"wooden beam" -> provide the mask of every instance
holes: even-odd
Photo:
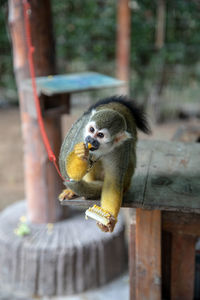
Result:
[[[168,276],[164,275],[165,280],[164,284],[165,292],[170,293],[171,295],[170,299],[174,300],[181,299],[186,300],[193,299],[194,289],[195,260],[195,246],[197,237],[200,236],[200,216],[196,214],[183,213],[177,212],[163,212],[162,217],[162,227],[164,231],[165,235],[163,254],[166,257],[163,257],[165,272],[169,273]],[[167,241],[166,236],[167,232],[171,239]]]
[[[195,250],[196,238],[192,236],[186,235],[184,234],[174,233],[172,237],[172,243],[171,266],[171,300],[192,300],[194,295],[194,285],[195,263]]]
[[[162,215],[162,227],[165,231],[173,233],[175,232],[178,233],[183,233],[186,235],[190,235],[194,237],[196,237],[200,236],[200,218],[199,214],[190,213],[170,212],[165,211]]]
[[[158,0],[157,3],[157,19],[156,36],[156,40],[155,45],[157,49],[161,49],[164,45],[165,38],[166,16],[166,4],[165,0]]]
[[[140,141],[137,146],[137,167],[134,175],[131,181],[131,185],[128,192],[124,196],[122,206],[125,207],[152,209],[158,209],[166,211],[180,211],[186,213],[191,213],[200,214],[200,179],[200,148],[198,143],[185,143],[169,142],[149,140],[144,141]],[[80,198],[78,199],[63,201],[63,205],[80,205],[87,207],[94,204],[96,200],[85,200]],[[73,138],[68,141],[70,150]],[[74,132],[72,129],[70,137],[73,137]],[[188,231],[191,223],[188,221]],[[198,225],[198,216],[196,221]]]
[[[136,231],[135,248],[136,259],[135,264],[135,286],[131,286],[131,289],[135,289],[135,300],[161,300],[161,212],[157,210],[151,211],[140,209],[136,209],[136,226],[135,233]]]
[[[22,130],[24,145],[25,179],[25,188],[28,205],[28,214],[31,221],[36,223],[55,222],[61,218],[63,210],[61,209],[57,199],[59,193],[62,188],[62,182],[58,176],[54,168],[48,160],[47,154],[43,144],[37,119],[31,112],[35,106],[32,91],[28,93],[23,90],[23,81],[30,77],[28,62],[26,41],[23,6],[23,1],[19,0],[9,0],[9,26],[11,34],[13,50],[13,57],[15,74],[18,90],[20,103]],[[36,76],[44,76],[54,74],[56,70],[55,63],[54,43],[52,26],[51,9],[50,0],[38,1],[40,0],[30,0],[29,2],[31,7],[30,18],[32,41],[34,48],[34,63]],[[54,115],[44,118],[44,122],[51,145],[57,155],[61,144],[61,133],[60,118]]]
[[[124,93],[128,93],[128,87],[130,68],[129,66],[130,62],[130,31],[131,13],[129,5],[129,0],[118,0],[117,13],[117,35],[116,56],[116,61],[117,67],[116,76],[121,80],[123,80],[127,82],[127,86],[119,90],[124,89]]]
[[[53,36],[52,20],[51,15],[51,8],[50,1],[46,0],[40,1],[30,0],[31,11],[30,15],[31,29],[32,42],[35,48],[34,55],[34,61],[36,76],[43,76],[51,74],[55,74],[55,48]],[[28,62],[27,57],[27,51],[25,31],[23,8],[23,1],[19,0],[9,0],[9,14],[8,18],[12,41],[13,51],[13,58],[15,74],[17,82],[18,88],[21,84],[23,80],[30,77]]]
[[[136,226],[135,213],[133,213],[133,209],[131,209],[130,212],[130,216],[129,235],[129,277],[130,295],[130,299],[135,299],[135,294],[136,276],[135,268],[136,266],[136,254],[135,250],[136,250],[135,240]]]
[[[162,230],[162,261],[161,259],[162,265],[162,299],[170,299],[170,293],[171,275],[171,270],[170,265],[171,267],[171,240],[172,236],[170,232],[165,232],[167,231]]]

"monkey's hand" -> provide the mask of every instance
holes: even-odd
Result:
[[[88,161],[89,155],[89,150],[88,150],[83,142],[76,144],[73,151],[69,154],[66,160],[66,171],[69,177],[74,180],[76,181],[80,181],[85,175],[86,174],[89,167],[89,159]]]
[[[74,151],[76,155],[80,158],[84,160],[88,160],[89,154],[89,149],[87,149],[85,144],[82,142],[77,144],[74,147]]]
[[[67,189],[63,190],[61,194],[59,196],[59,201],[62,201],[66,199],[70,200],[71,199],[75,196],[75,193],[70,189]]]

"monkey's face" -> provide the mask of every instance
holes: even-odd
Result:
[[[84,140],[86,145],[90,144],[90,151],[94,151],[95,156],[99,157],[107,154],[126,140],[132,138],[130,134],[126,130],[126,122],[123,116],[117,112],[113,110],[109,109],[103,109],[99,111],[93,111],[90,119],[84,130]]]
[[[104,128],[99,129],[97,126],[95,121],[90,121],[87,125],[85,129],[84,136],[84,138],[86,145],[91,144],[92,146],[90,149],[90,151],[95,151],[95,155],[100,154],[100,155],[104,154],[108,152],[112,145],[112,140],[109,132],[108,129]]]

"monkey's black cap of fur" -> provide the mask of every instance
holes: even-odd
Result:
[[[141,130],[143,132],[147,134],[151,134],[151,130],[147,120],[146,115],[141,107],[135,103],[136,102],[132,100],[127,98],[126,96],[111,96],[113,97],[106,98],[99,101],[90,107],[86,113],[90,113],[93,109],[95,109],[100,106],[103,105],[110,103],[115,102],[119,103],[125,106],[130,110],[133,117],[135,121],[137,128]]]

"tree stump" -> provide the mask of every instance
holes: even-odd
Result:
[[[22,237],[15,234],[15,230],[19,223],[21,216],[27,216],[27,208],[25,202],[20,202],[5,209],[0,215],[0,287],[2,291],[10,290],[16,294],[44,296],[71,294],[82,292],[90,288],[98,287],[108,282],[123,272],[126,266],[124,236],[124,225],[120,216],[114,233],[110,234],[106,234],[101,232],[92,220],[85,220],[83,215],[80,211],[71,210],[71,218],[52,224],[35,224],[28,222],[27,224],[31,233]]]

